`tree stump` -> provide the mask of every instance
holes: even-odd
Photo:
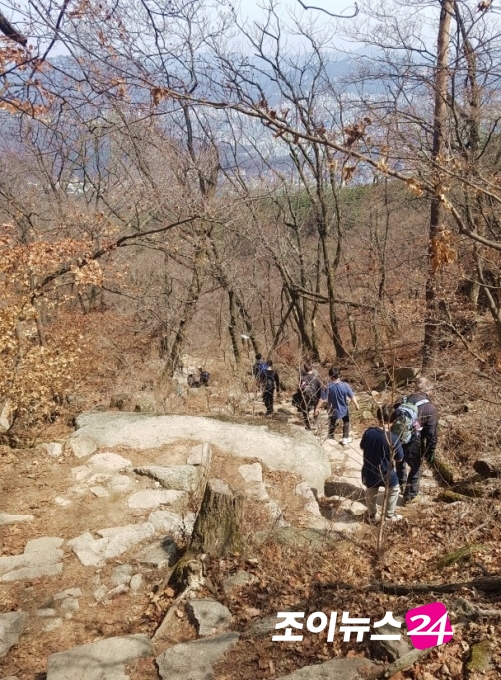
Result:
[[[191,539],[190,552],[195,553],[200,552],[219,557],[240,551],[243,546],[241,531],[243,515],[243,505],[244,497],[242,493],[233,491],[223,480],[213,478],[208,480],[200,509],[196,519]]]
[[[501,456],[488,456],[476,461],[473,465],[474,470],[484,478],[494,478],[501,477]]]

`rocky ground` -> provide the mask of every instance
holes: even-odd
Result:
[[[222,604],[216,588],[205,590],[178,612],[161,636],[154,634],[169,598],[174,596],[166,585],[170,571],[191,532],[206,478],[220,478],[247,495],[246,538],[248,545],[257,546],[273,532],[281,532],[281,540],[296,543],[299,537],[309,545],[306,551],[317,549],[327,537],[334,541],[357,540],[373,528],[363,523],[363,489],[360,479],[362,457],[357,436],[348,447],[325,439],[325,415],[317,424],[315,432],[306,432],[297,419],[278,434],[262,420],[259,425],[230,423],[208,418],[184,416],[152,416],[112,411],[82,414],[77,420],[77,430],[65,440],[53,441],[25,451],[2,450],[5,475],[0,521],[4,535],[0,563],[0,660],[5,674],[23,680],[28,678],[106,680],[150,678],[200,680],[213,677],[212,667],[239,639],[243,632],[236,622],[230,593],[256,580],[256,559],[234,568],[220,584],[225,597]],[[323,677],[357,678],[375,664],[359,657],[332,660],[282,676],[296,680]],[[246,617],[252,630],[273,634],[276,618],[260,620],[258,609],[249,608]],[[422,503],[434,487],[434,480],[428,475],[423,484]],[[281,404],[282,414],[291,413],[289,404]]]

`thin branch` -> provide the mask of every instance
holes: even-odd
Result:
[[[300,5],[306,10],[310,10],[310,9],[323,12],[328,15],[335,18],[349,19],[355,17],[359,14],[359,10],[358,6],[356,2],[354,4],[354,10],[353,14],[349,15],[341,15],[333,13],[323,8],[315,6],[309,6],[304,4],[301,0],[297,0]]]

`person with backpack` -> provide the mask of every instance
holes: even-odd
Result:
[[[259,385],[263,386],[265,379],[265,375],[268,365],[265,359],[263,359],[262,355],[259,353],[255,355],[255,362],[253,366],[252,372],[254,377]]]
[[[204,386],[208,386],[210,378],[210,373],[201,367],[199,367],[199,387]]]
[[[403,460],[397,463],[397,474],[405,505],[411,502],[418,496],[421,467],[423,459],[433,464],[438,438],[438,410],[429,398],[433,385],[426,377],[420,377],[415,382],[416,391],[395,404],[394,409],[392,431],[399,439],[402,445],[404,456]]]
[[[365,495],[367,510],[367,519],[371,524],[377,520],[377,512],[376,499],[380,487],[388,487],[388,496],[385,516],[386,520],[394,522],[401,520],[402,516],[395,513],[396,506],[399,494],[399,481],[393,465],[393,460],[398,465],[404,456],[402,446],[397,436],[390,431],[390,422],[391,410],[386,406],[380,406],[377,411],[378,425],[368,428],[364,433],[360,444],[363,454],[362,481],[366,488]]]
[[[271,360],[267,362],[267,368],[264,374],[263,389],[263,399],[266,409],[266,415],[272,415],[274,412],[274,393],[276,388],[277,396],[280,392],[279,376],[277,372],[273,370],[273,363]]]
[[[350,435],[350,423],[348,403],[352,401],[358,411],[360,408],[351,386],[347,383],[340,380],[340,370],[332,366],[329,372],[329,384],[323,396],[328,402],[329,423],[328,438],[333,440],[338,419],[343,421],[343,435],[341,444],[346,445],[352,442]]]
[[[311,431],[311,426],[309,412],[313,409],[314,419],[318,414],[317,407],[321,398],[322,386],[322,382],[316,373],[314,373],[311,363],[306,362],[301,373],[298,390],[292,397],[292,402],[301,413],[302,413],[306,429]]]

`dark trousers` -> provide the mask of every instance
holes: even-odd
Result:
[[[348,413],[346,416],[342,417],[343,427],[343,438],[346,439],[349,437],[350,422],[349,415]],[[328,437],[333,439],[338,419],[334,416],[330,416],[329,424]]]
[[[420,451],[406,451],[404,446],[404,460],[400,462],[396,462],[396,470],[399,482],[403,492],[404,498],[413,498],[417,496],[419,492],[419,487],[422,459]]]
[[[264,391],[263,394],[263,401],[265,405],[267,414],[272,414],[274,411],[274,393],[272,392]]]
[[[307,429],[311,429],[311,425],[310,412],[311,410],[316,408],[318,404],[318,400],[316,401],[308,402],[303,399],[300,409],[302,414],[305,425]]]

